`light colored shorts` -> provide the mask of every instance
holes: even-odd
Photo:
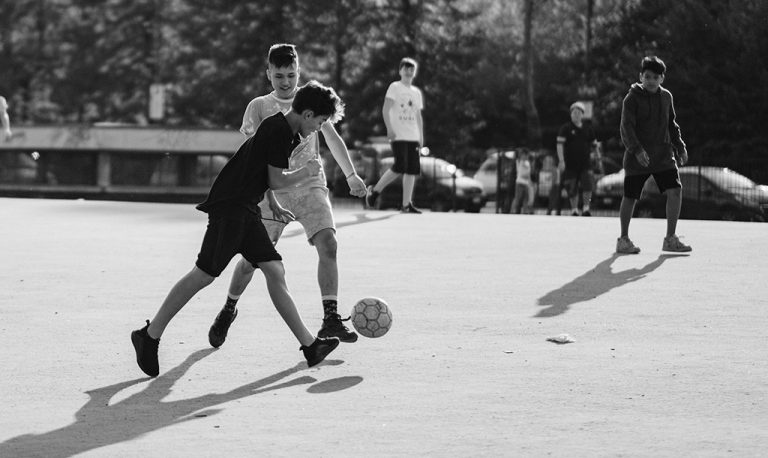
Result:
[[[312,238],[323,229],[332,229],[336,231],[331,204],[329,197],[329,192],[327,188],[313,187],[303,189],[293,190],[289,192],[275,192],[275,196],[282,207],[292,212],[299,223],[303,226],[309,243],[313,245]],[[266,197],[259,204],[262,215],[262,221],[272,242],[276,244],[288,223],[277,220],[274,216],[269,206],[269,202]]]

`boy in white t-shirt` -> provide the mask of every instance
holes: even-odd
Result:
[[[337,337],[343,342],[355,342],[359,336],[344,325],[337,309],[338,295],[338,278],[336,229],[324,171],[321,166],[319,173],[289,187],[277,188],[270,186],[265,198],[259,203],[263,223],[272,242],[276,244],[281,236],[286,225],[292,220],[298,221],[304,228],[309,244],[316,248],[318,255],[318,280],[324,312],[323,324],[317,336],[324,337]],[[240,131],[248,137],[253,136],[262,120],[276,113],[289,111],[295,96],[300,73],[299,60],[294,44],[276,44],[270,47],[266,74],[274,90],[266,95],[254,98],[247,106]],[[226,303],[215,319],[209,331],[209,342],[214,348],[224,344],[230,325],[237,316],[237,301],[246,288],[254,273],[254,266],[243,258],[236,267],[231,280]],[[331,122],[326,122],[320,129],[333,156],[346,176],[351,195],[362,198],[366,192],[365,183],[356,173],[345,144]],[[290,155],[288,171],[300,169],[308,162],[319,158],[319,137],[315,132],[303,138]],[[274,208],[281,208],[290,212],[287,220]],[[276,200],[280,206],[273,205]]]
[[[399,65],[400,80],[391,83],[387,91],[382,111],[387,131],[387,137],[391,143],[394,159],[393,167],[383,174],[375,186],[369,186],[366,201],[367,206],[372,208],[382,190],[402,174],[403,180],[402,213],[422,213],[411,203],[415,181],[420,172],[420,151],[424,141],[422,111],[424,106],[422,92],[412,84],[417,72],[418,66],[415,60],[407,57],[402,59]]]
[[[532,213],[532,209],[535,197],[531,175],[531,171],[532,167],[528,151],[522,148],[518,153],[516,160],[516,175],[515,194],[512,206],[514,213],[521,213],[528,214]]]

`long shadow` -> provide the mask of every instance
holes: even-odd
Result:
[[[615,253],[610,257],[599,263],[593,268],[566,284],[555,290],[551,291],[538,299],[538,306],[546,307],[538,312],[534,317],[553,317],[565,313],[573,304],[590,300],[608,292],[613,289],[643,278],[649,273],[656,269],[667,259],[678,257],[684,257],[688,255],[672,254],[663,254],[653,261],[641,268],[633,268],[613,273],[611,266],[616,259],[622,255]]]
[[[74,423],[42,434],[27,434],[14,437],[0,444],[0,457],[39,457],[64,458],[102,447],[130,440],[159,429],[202,417],[215,415],[223,409],[214,407],[233,400],[267,392],[317,382],[313,377],[303,376],[277,383],[308,367],[304,362],[260,380],[249,383],[224,393],[204,395],[188,399],[165,402],[161,401],[170,393],[173,386],[191,366],[212,353],[216,349],[205,349],[193,353],[177,367],[155,379],[141,378],[106,386],[86,392],[91,398],[76,412]],[[147,380],[151,380],[144,390],[113,404],[109,403],[110,399],[126,388]],[[338,365],[344,362],[339,360],[326,360],[322,365]]]
[[[337,230],[343,227],[368,223],[378,222],[397,216],[397,213],[386,214],[379,217],[371,218],[364,212],[354,214],[355,220],[353,221],[341,222],[337,222],[336,225]],[[299,223],[297,230],[287,231],[283,234],[282,238],[287,237],[293,237],[305,234]],[[289,225],[294,226],[292,221]]]

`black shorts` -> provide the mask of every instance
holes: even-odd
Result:
[[[624,179],[624,196],[630,198],[637,200],[641,197],[642,191],[646,181],[652,175],[660,192],[663,193],[667,190],[682,187],[677,168],[673,168],[658,172],[635,175],[626,175]]]
[[[391,145],[394,157],[394,163],[392,167],[392,172],[416,175],[420,175],[420,147],[418,142],[412,141],[392,141]]]
[[[197,267],[209,275],[217,278],[235,255],[239,253],[256,268],[258,262],[277,261],[283,260],[275,249],[259,216],[247,210],[243,209],[242,211],[230,212],[223,214],[209,214],[209,222],[196,263]]]
[[[592,173],[587,169],[580,171],[566,169],[563,174],[563,185],[568,191],[568,195],[571,197],[575,197],[578,193],[580,188],[582,192],[590,192],[594,189],[592,184],[593,180]]]

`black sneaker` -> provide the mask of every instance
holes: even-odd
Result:
[[[318,333],[318,337],[324,338],[333,337],[338,338],[341,342],[350,343],[356,342],[358,340],[358,336],[355,332],[348,329],[342,322],[350,319],[349,317],[345,319],[340,318],[339,314],[335,313],[325,318],[324,317],[322,326]]]
[[[401,209],[401,213],[405,213],[420,214],[423,212],[414,206],[412,202],[407,205]]]
[[[591,215],[590,211],[588,210],[584,210],[581,215],[582,216],[586,217],[590,217]]]
[[[579,214],[577,210],[573,210],[571,216],[579,216]]]
[[[223,308],[219,313],[215,319],[214,322],[210,328],[208,336],[210,345],[215,348],[220,347],[225,341],[230,326],[237,316],[238,312],[236,307],[233,311],[229,311],[227,308]]]
[[[312,367],[323,361],[328,354],[329,354],[339,345],[340,341],[336,338],[322,338],[318,337],[310,346],[301,346],[300,349],[303,353],[307,361],[308,367]]]
[[[373,190],[373,186],[369,185],[367,188],[367,192],[365,198],[365,203],[367,208],[374,208],[378,197],[380,193]]]
[[[147,320],[147,325],[139,330],[134,330],[131,334],[131,339],[135,350],[138,365],[142,371],[150,377],[154,377],[158,376],[159,372],[158,353],[159,339],[152,338],[148,335],[147,330],[150,322]]]

